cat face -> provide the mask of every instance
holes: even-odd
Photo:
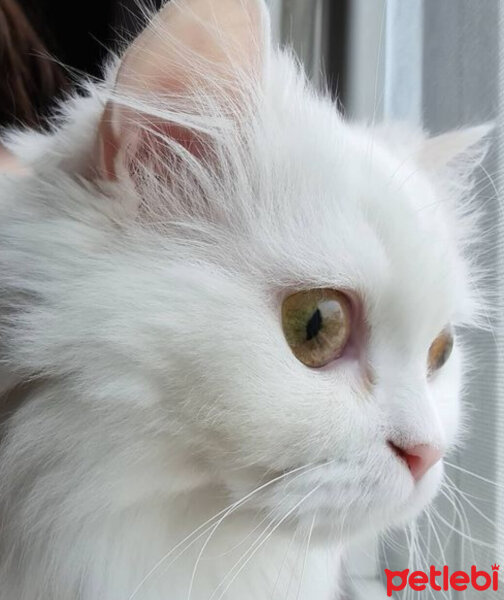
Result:
[[[232,227],[224,229],[205,258],[216,266],[210,289],[199,287],[190,303],[191,322],[187,330],[186,379],[199,379],[199,387],[187,406],[203,438],[206,457],[237,500],[269,481],[274,482],[249,500],[246,506],[276,513],[279,519],[289,512],[310,522],[315,513],[319,527],[343,533],[395,523],[415,514],[436,494],[442,478],[442,462],[437,462],[418,482],[390,444],[407,447],[423,444],[445,451],[455,443],[460,419],[461,349],[458,338],[448,359],[439,369],[429,370],[429,349],[440,333],[467,320],[471,297],[465,264],[458,251],[447,211],[428,177],[414,165],[407,167],[377,142],[370,158],[368,133],[358,133],[342,124],[321,128],[332,120],[324,108],[311,106],[312,115],[296,115],[284,139],[279,131],[268,143],[268,158],[255,167],[268,173],[268,189],[256,195],[253,220],[245,216],[249,201],[231,216]],[[347,299],[348,334],[342,350],[318,368],[306,365],[290,346],[282,311],[289,299],[311,290],[334,290]],[[303,132],[294,140],[292,132],[299,121],[306,123],[314,138]],[[190,358],[196,346],[202,354],[197,362]],[[297,157],[290,149],[304,147]]]
[[[85,119],[93,141],[38,175],[35,187],[44,198],[31,204],[30,243],[11,258],[34,284],[33,297],[43,297],[11,335],[12,361],[63,377],[76,395],[104,415],[101,426],[83,417],[56,426],[75,431],[75,439],[106,438],[115,470],[143,456],[156,476],[145,478],[144,494],[170,493],[168,465],[175,454],[184,463],[181,488],[217,484],[233,501],[248,498],[243,508],[270,512],[287,521],[315,521],[318,528],[341,535],[400,522],[420,511],[439,489],[443,463],[436,460],[423,476],[415,478],[399,449],[427,447],[441,455],[455,443],[459,429],[462,356],[457,327],[473,322],[475,306],[470,266],[463,254],[463,241],[470,233],[471,217],[456,205],[466,191],[459,178],[452,186],[453,164],[487,132],[482,127],[429,140],[417,132],[395,127],[361,127],[344,122],[329,99],[315,95],[289,56],[270,47],[266,11],[260,1],[192,1],[170,4],[130,48],[116,71],[114,92],[94,90],[95,117]],[[55,136],[60,150],[71,143],[68,128]],[[88,185],[64,174],[77,164]],[[73,235],[57,235],[63,226]]]

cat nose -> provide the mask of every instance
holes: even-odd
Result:
[[[396,455],[406,463],[415,481],[419,481],[442,457],[444,453],[442,449],[429,444],[421,444],[409,446],[399,446],[389,440],[389,445]]]

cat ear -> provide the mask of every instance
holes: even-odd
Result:
[[[119,171],[148,156],[157,155],[147,143],[147,137],[155,144],[155,138],[168,138],[196,156],[204,150],[205,146],[195,124],[198,111],[204,113],[203,97],[212,98],[212,102],[233,106],[234,112],[239,104],[247,101],[245,90],[261,83],[268,53],[269,33],[268,13],[263,0],[172,0],[159,12],[146,29],[133,43],[127,51],[118,70],[113,98],[107,104],[98,129],[98,174],[107,179],[117,179]],[[143,109],[142,103],[152,107],[159,103],[170,111]]]
[[[426,139],[422,144],[417,156],[419,162],[426,170],[433,171],[441,169],[459,161],[466,164],[472,168],[476,167],[483,159],[487,151],[487,136],[493,129],[493,125],[489,124],[482,125],[456,130]]]

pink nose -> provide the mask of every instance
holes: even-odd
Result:
[[[390,446],[397,456],[406,462],[415,481],[419,481],[431,467],[432,467],[443,457],[443,450],[427,444],[421,444],[405,447],[400,447],[389,440]]]

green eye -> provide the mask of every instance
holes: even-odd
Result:
[[[348,341],[351,329],[350,308],[350,300],[342,293],[333,289],[322,288],[298,292],[286,298],[282,307],[282,324],[285,337],[294,355],[305,365],[314,368],[321,367],[338,358],[342,353]]]
[[[428,354],[428,373],[431,374],[441,368],[446,363],[450,356],[454,345],[454,338],[450,327],[446,327],[435,339],[430,346]]]

